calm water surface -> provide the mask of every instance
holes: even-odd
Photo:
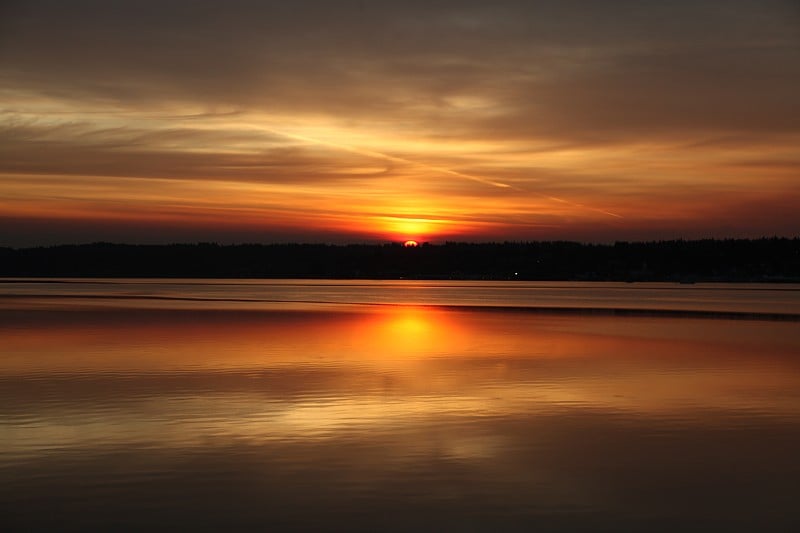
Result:
[[[6,281],[0,284],[0,526],[5,530],[167,529],[400,530],[693,530],[784,531],[800,528],[800,286],[556,283],[99,280]]]

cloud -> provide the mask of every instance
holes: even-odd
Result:
[[[399,120],[429,128],[443,117],[458,130],[461,114],[472,135],[516,135],[582,138],[593,135],[656,134],[663,129],[798,129],[786,113],[796,109],[793,94],[800,81],[800,17],[789,2],[675,2],[665,6],[632,2],[509,2],[488,6],[477,2],[411,3],[233,2],[221,6],[213,2],[69,2],[31,2],[19,7],[0,50],[0,69],[4,84],[53,96],[107,102],[126,107],[170,105],[180,102],[209,106],[234,105],[266,112],[343,115],[349,120]],[[493,112],[488,120],[447,103],[468,97],[484,99]]]
[[[0,31],[0,201],[33,201],[33,189],[50,210],[57,193],[23,185],[26,175],[60,178],[51,191],[72,190],[73,200],[99,194],[88,178],[103,178],[117,200],[134,187],[115,178],[153,180],[152,201],[163,211],[179,194],[166,181],[186,182],[182,193],[200,203],[201,192],[220,207],[231,203],[252,208],[250,196],[262,200],[264,220],[283,224],[288,216],[277,212],[280,202],[315,214],[327,200],[344,219],[353,214],[442,218],[522,236],[533,227],[558,227],[574,237],[600,235],[597,223],[632,234],[727,223],[723,211],[694,209],[699,205],[748,205],[742,196],[722,198],[728,191],[778,202],[796,191],[800,66],[800,11],[792,1],[707,0],[666,2],[610,1],[401,2],[125,1],[76,0],[3,3]],[[764,217],[763,227],[791,228],[775,216]],[[733,233],[750,231],[747,218],[730,223]],[[774,211],[792,223],[797,217],[781,208]],[[626,222],[612,222],[603,213],[620,214]]]
[[[31,174],[208,180],[223,180],[262,183],[294,183],[299,179],[304,183],[343,181],[383,175],[392,170],[387,162],[294,141],[285,136],[258,131],[190,128],[144,129],[125,127],[98,129],[91,124],[69,123],[51,126],[34,124],[8,125],[4,128],[0,122],[0,172],[11,174]]]

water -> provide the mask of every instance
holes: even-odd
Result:
[[[783,531],[800,527],[800,286],[559,283],[98,280],[5,281],[0,286],[0,526],[5,530],[168,529],[361,530],[696,530]]]

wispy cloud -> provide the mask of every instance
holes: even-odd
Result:
[[[422,237],[607,239],[613,237],[797,232],[800,216],[784,206],[798,199],[800,125],[796,96],[800,90],[800,12],[793,1],[701,0],[663,3],[610,1],[454,2],[207,2],[42,2],[9,3],[0,14],[0,200],[5,213],[17,213],[18,240],[42,238],[41,223],[63,213],[90,218],[125,205],[125,213],[148,228],[181,220],[183,236],[194,223],[198,239],[218,219],[248,235],[331,236],[354,240],[403,237],[375,224],[377,216],[439,221]]]

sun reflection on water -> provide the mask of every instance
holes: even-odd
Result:
[[[451,350],[456,350],[462,345],[467,332],[445,312],[439,309],[420,306],[392,306],[373,315],[365,317],[358,328],[364,344],[376,358],[386,357],[423,358],[432,354],[441,354]]]
[[[769,409],[780,416],[800,416],[796,394],[742,395],[741,390],[795,390],[797,372],[791,345],[775,346],[768,358],[758,346],[745,342],[758,327],[783,328],[783,344],[791,324],[740,324],[735,332],[724,322],[706,322],[701,338],[685,327],[676,338],[672,320],[628,319],[628,330],[614,329],[615,318],[555,317],[493,312],[460,312],[437,307],[389,305],[348,308],[339,312],[291,312],[199,314],[177,312],[166,315],[88,315],[83,323],[41,324],[47,335],[38,327],[5,329],[6,352],[0,373],[8,391],[18,390],[32,399],[29,403],[7,402],[7,406],[39,421],[35,427],[7,429],[17,451],[58,443],[68,447],[101,437],[106,441],[161,440],[163,445],[178,446],[201,438],[205,428],[213,427],[216,437],[263,439],[328,439],[343,431],[385,431],[437,421],[528,416],[578,408],[649,417],[683,417],[699,408],[728,411]],[[741,339],[708,341],[741,333]]]

